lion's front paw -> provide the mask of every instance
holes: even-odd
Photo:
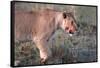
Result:
[[[44,65],[45,64],[47,63],[47,59],[45,59],[41,58],[40,60],[40,64]]]

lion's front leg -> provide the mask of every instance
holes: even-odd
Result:
[[[49,45],[46,43],[48,42],[42,39],[40,40],[39,40],[35,42],[38,49],[39,49],[40,55],[40,60],[41,58],[40,62],[43,64],[47,63],[46,62],[52,55]]]

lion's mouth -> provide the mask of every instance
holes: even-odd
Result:
[[[69,36],[73,36],[74,32],[69,32]]]
[[[69,36],[73,36],[76,32],[77,31],[73,31],[69,30],[69,32],[67,29],[66,31]]]
[[[71,36],[77,36],[79,31],[74,31],[76,32],[68,32],[68,35]]]
[[[64,32],[66,33],[71,37],[74,35],[76,35],[77,31],[70,30],[67,28],[65,28]]]
[[[65,33],[70,36],[70,37],[74,35],[74,32],[64,31],[64,33]]]

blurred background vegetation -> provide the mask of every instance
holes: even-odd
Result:
[[[92,6],[83,6],[67,5],[59,5],[38,3],[24,3],[16,2],[15,5],[15,11],[17,10],[22,11],[26,11],[39,10],[39,11],[47,8],[49,9],[53,9],[59,11],[63,11],[72,12],[74,15],[76,19],[78,28],[78,34],[76,36],[70,37],[64,33],[61,29],[57,30],[55,33],[50,39],[49,43],[51,44],[51,48],[53,55],[54,58],[50,61],[49,60],[47,64],[57,64],[70,63],[89,62],[93,62],[97,61],[97,19],[96,15],[97,11],[96,12],[96,7]],[[27,41],[29,42],[25,42],[15,43],[15,65],[23,66],[30,65],[40,65],[39,58],[39,52],[38,50],[32,41]]]

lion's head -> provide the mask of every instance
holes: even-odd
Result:
[[[69,13],[63,12],[62,17],[63,15],[63,19],[60,25],[60,26],[63,30],[71,35],[75,33],[77,30],[76,20],[75,19],[73,15],[71,14],[73,13]]]

